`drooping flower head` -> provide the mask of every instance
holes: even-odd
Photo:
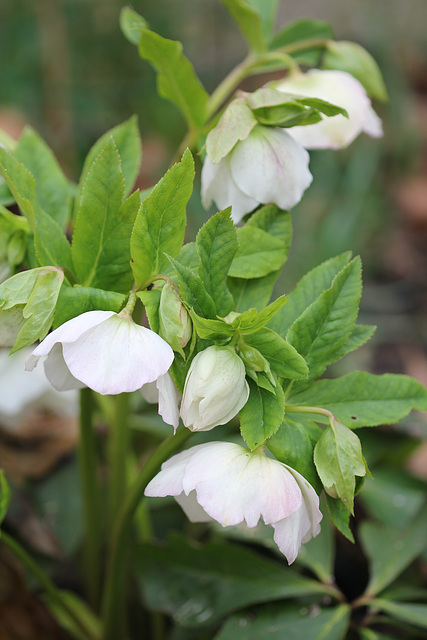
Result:
[[[224,527],[246,522],[248,527],[255,527],[261,517],[265,524],[273,526],[275,542],[290,564],[295,560],[300,546],[319,533],[322,515],[319,509],[319,499],[311,485],[297,472],[281,462],[267,457],[258,451],[251,451],[236,444],[225,442],[213,442],[193,447],[174,456],[162,465],[162,469],[146,487],[145,496],[174,496],[192,522],[218,521]]]
[[[53,386],[59,390],[88,387],[101,394],[115,394],[134,391],[151,382],[167,372],[172,363],[174,356],[171,347],[153,331],[134,323],[128,314],[117,314],[111,311],[96,310],[84,313],[66,322],[51,333],[38,345],[26,362],[26,369],[32,371],[41,357],[47,356],[44,364],[46,375]]]

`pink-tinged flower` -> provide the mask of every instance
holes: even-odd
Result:
[[[231,215],[234,222],[238,223],[246,213],[250,212],[260,204],[274,203],[282,209],[289,209],[298,203],[313,178],[308,168],[309,157],[305,149],[292,138],[287,131],[279,128],[256,125],[245,139],[238,142],[228,154],[215,165],[207,155],[202,172],[202,198],[204,207],[208,208],[213,200],[219,209],[223,209],[231,205],[232,209]]]
[[[179,407],[181,399],[181,395],[179,392],[171,375],[168,372],[163,375],[159,376],[155,382],[151,382],[145,385],[141,389],[141,393],[145,400],[150,403],[158,403],[158,412],[164,422],[173,426],[175,433],[179,423]]]
[[[326,148],[337,149],[347,147],[360,133],[364,132],[373,137],[381,137],[383,133],[381,120],[372,107],[371,102],[362,84],[349,73],[337,70],[326,70],[312,69],[305,73],[292,74],[277,85],[276,89],[284,92],[306,97],[319,98],[346,109],[349,117],[339,115],[328,117],[317,123],[304,126],[296,126],[288,129],[289,133],[304,147],[308,149],[315,149]]]
[[[174,496],[192,522],[218,521],[223,527],[232,526],[245,521],[248,527],[255,527],[260,519],[274,528],[274,540],[290,564],[294,561],[301,545],[319,533],[322,515],[319,509],[319,499],[311,485],[298,473],[288,466],[257,451],[252,452],[236,444],[225,442],[212,442],[196,446],[174,456],[163,464],[161,470],[146,487],[145,496]]]
[[[174,356],[171,347],[154,332],[133,322],[129,315],[125,313],[117,314],[111,311],[96,310],[84,313],[66,322],[51,333],[38,345],[26,362],[26,369],[32,371],[41,357],[47,356],[44,364],[46,376],[54,387],[60,390],[88,387],[101,394],[115,394],[134,391],[151,382],[167,372],[172,363]]]
[[[244,406],[249,396],[249,387],[245,378],[246,374],[243,362],[232,347],[223,347],[211,346],[196,355],[192,362],[185,382],[181,407],[181,415],[184,425],[192,431],[208,431],[218,425],[225,424],[231,420]]]

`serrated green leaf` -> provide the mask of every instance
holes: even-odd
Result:
[[[342,270],[335,278],[331,287],[320,295],[303,313],[293,324],[287,334],[287,339],[306,360],[309,368],[309,378],[312,379],[322,374],[328,364],[334,361],[334,354],[348,339],[353,329],[357,317],[361,292],[361,267],[359,258],[356,258]]]
[[[228,274],[233,277],[250,279],[265,276],[280,269],[287,259],[288,249],[283,241],[256,227],[247,225],[236,230],[240,247],[232,263]]]
[[[199,316],[203,318],[215,318],[216,314],[216,309],[215,304],[211,297],[206,291],[203,282],[200,277],[196,275],[189,269],[170,257],[170,261],[174,268],[178,276],[180,291],[183,301]]]
[[[244,341],[259,350],[269,363],[273,371],[280,377],[292,379],[302,379],[308,377],[308,369],[304,358],[288,343],[271,329],[263,328],[256,332],[248,335],[245,334]]]
[[[245,140],[251,131],[257,123],[252,111],[243,99],[239,98],[230,103],[222,115],[216,127],[209,132],[206,142],[206,150],[209,157],[213,163],[217,163],[230,152],[238,141]]]
[[[323,69],[341,70],[349,73],[355,77],[364,87],[368,95],[381,101],[386,101],[388,97],[387,91],[382,74],[378,65],[370,53],[358,43],[346,41],[329,41],[322,57],[321,65]]]
[[[349,526],[350,517],[350,513],[344,504],[340,499],[335,499],[325,493],[325,499],[328,513],[334,525],[350,542],[354,543],[355,541],[351,530]]]
[[[282,210],[275,205],[271,204],[272,205],[266,205],[260,208],[254,213],[250,217],[245,226],[248,227],[256,227],[268,233],[283,242],[285,246],[289,249],[291,245],[292,235],[292,220],[290,212]]]
[[[124,188],[124,180],[121,168],[120,157],[113,139],[111,137],[87,173],[81,194],[80,203],[73,234],[72,252],[76,273],[83,286],[125,292],[132,283],[129,240],[139,205],[139,197],[137,192],[123,204]]]
[[[314,465],[313,458],[314,444],[304,424],[293,419],[286,415],[284,420],[277,431],[268,440],[267,445],[270,450],[278,460],[288,465],[298,471],[319,493],[322,488]],[[321,428],[313,423],[313,428],[318,429],[318,438],[322,433]]]
[[[11,495],[10,489],[3,470],[0,468],[0,526],[3,521],[6,515],[7,511],[9,507]],[[0,538],[1,536],[1,530],[0,532]]]
[[[175,164],[163,177],[157,184],[151,193],[142,203],[136,219],[131,238],[131,244],[132,268],[137,285],[143,285],[151,275],[161,274],[169,263],[165,253],[169,254],[172,258],[176,257],[183,244],[186,224],[186,205],[192,193],[194,174],[194,162],[191,154],[188,149],[184,154],[181,161]]]
[[[153,290],[142,291],[138,291],[136,294],[142,302],[144,306],[151,329],[157,333],[159,332],[160,327],[159,310],[161,293],[161,289],[151,289]]]
[[[119,312],[122,308],[126,300],[126,296],[116,292],[93,288],[77,286],[73,287],[62,286],[60,292],[54,315],[53,328],[56,328],[71,319],[85,312],[95,310],[105,310]]]
[[[374,598],[370,603],[370,605],[373,609],[383,611],[389,614],[396,619],[427,629],[427,605],[425,604],[396,602],[379,598]]]
[[[360,537],[364,550],[370,561],[370,578],[365,595],[376,595],[395,580],[413,561],[426,548],[427,544],[425,533],[427,526],[427,513],[425,508],[406,530],[394,529],[389,526],[368,521],[362,523],[359,530]]]
[[[228,324],[221,319],[211,319],[198,316],[194,311],[190,309],[190,313],[193,323],[195,329],[200,338],[205,339],[216,339],[222,337],[232,336],[236,331]]]
[[[36,225],[34,241],[37,259],[39,264],[43,266],[58,266],[66,268],[73,274],[74,268],[72,258],[71,247],[67,238],[58,223],[50,216],[39,208],[36,214]]]
[[[265,51],[267,47],[264,35],[263,23],[259,12],[253,8],[244,0],[220,0],[226,8],[236,23],[247,42],[251,50],[257,53]]]
[[[250,394],[248,400],[239,414],[241,435],[248,445],[252,450],[261,445],[272,435],[276,432],[283,420],[284,412],[284,395],[281,386],[277,383],[274,394],[260,387],[253,381],[249,379]]]
[[[230,216],[231,207],[211,217],[202,227],[196,236],[196,246],[200,261],[198,274],[204,284],[206,290],[213,300],[216,306],[217,314],[224,317],[233,307],[233,299],[227,285],[227,278],[229,269],[239,245],[237,239],[236,230]]]
[[[366,343],[372,336],[376,330],[376,326],[372,325],[360,325],[356,324],[353,329],[348,339],[334,354],[334,362],[342,358],[349,353],[355,351]]]
[[[263,328],[274,315],[276,313],[286,304],[286,296],[280,296],[258,313],[255,308],[249,309],[240,314],[236,312],[231,312],[225,319],[228,324],[237,331],[238,330],[242,335],[251,334]]]
[[[149,61],[158,73],[157,81],[159,94],[170,101],[178,107],[190,126],[198,129],[204,125],[207,113],[207,107],[208,95],[197,76],[191,63],[182,53],[182,46],[180,42],[166,39],[147,29],[140,29],[139,52],[141,57]]]
[[[123,7],[120,13],[120,27],[123,33],[128,40],[130,42],[135,45],[139,45],[141,30],[148,28],[148,24],[145,19],[130,7]]]
[[[288,301],[285,307],[270,321],[269,326],[283,337],[285,337],[288,330],[298,317],[317,299],[320,294],[331,286],[334,278],[345,266],[349,261],[351,254],[347,252],[324,262],[306,274],[302,278],[291,293],[287,294]]]
[[[57,222],[61,228],[65,227],[70,215],[71,199],[70,183],[63,173],[53,153],[42,139],[31,127],[27,126],[14,150],[14,156],[28,169],[35,179],[37,201],[41,208]]]
[[[0,146],[0,170],[20,209],[27,219],[32,230],[35,231],[35,211],[38,207],[36,196],[36,188],[34,176],[10,153]]]
[[[306,19],[300,19],[289,24],[283,29],[276,34],[270,43],[269,48],[271,50],[283,47],[288,47],[290,55],[301,63],[311,66],[316,66],[322,52],[324,51],[325,45],[320,45],[318,40],[331,39],[334,37],[331,27],[327,22],[318,20]],[[306,42],[306,47],[293,52],[291,46],[294,44]]]
[[[301,595],[324,593],[325,589],[319,582],[301,576],[291,569],[261,556],[240,546],[227,543],[210,543],[206,545],[195,545],[175,535],[166,545],[160,546],[148,543],[139,546],[136,556],[136,565],[139,582],[143,590],[145,601],[149,609],[165,612],[172,616],[176,623],[187,628],[201,626],[214,623],[230,612],[251,604],[294,597]]]
[[[268,303],[271,297],[276,280],[279,272],[276,271],[264,277],[251,279],[235,278],[228,278],[228,285],[234,300],[234,309],[238,312],[243,312],[251,308],[255,308],[259,311],[263,309]]]
[[[408,414],[413,408],[422,411],[427,410],[427,391],[424,386],[409,376],[394,374],[386,374],[378,376],[363,371],[354,371],[342,377],[332,380],[319,380],[306,389],[291,395],[289,399],[293,404],[319,406],[329,410],[345,425],[353,428],[393,423],[398,421]]]
[[[360,440],[355,433],[337,421],[332,421],[319,439],[314,449],[314,461],[317,472],[327,493],[333,497],[340,497],[348,509],[353,515],[353,506],[356,487],[356,476],[364,477],[366,473],[366,464],[363,457]]]

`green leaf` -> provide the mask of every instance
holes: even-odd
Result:
[[[355,324],[348,339],[334,354],[334,361],[337,361],[349,353],[355,351],[366,343],[372,336],[376,330],[376,326],[372,325],[361,325]]]
[[[137,116],[132,116],[131,118],[108,131],[100,138],[97,141],[90,150],[85,160],[79,183],[80,187],[85,183],[86,177],[88,172],[97,158],[112,137],[120,157],[121,167],[125,184],[125,190],[124,195],[126,196],[131,192],[139,172],[141,162],[142,152],[141,141],[138,126]],[[78,209],[79,199],[79,195],[76,200]]]
[[[376,595],[395,580],[422,552],[426,548],[427,544],[425,533],[427,528],[427,513],[425,508],[406,530],[393,529],[388,525],[379,524],[367,521],[363,522],[360,526],[359,533],[363,548],[370,561],[370,578],[365,595]]]
[[[40,208],[36,215],[35,244],[36,255],[39,263],[43,266],[52,266],[54,265],[63,267],[73,273],[74,269],[72,258],[71,248],[67,238],[58,223]]]
[[[247,2],[260,16],[262,21],[264,36],[267,42],[270,37],[273,30],[277,11],[278,5],[279,0],[247,0]]]
[[[251,308],[255,308],[261,311],[267,304],[271,297],[278,274],[278,270],[264,277],[251,279],[235,278],[228,278],[228,285],[234,300],[234,309],[238,312],[243,312]]]
[[[34,176],[10,153],[0,146],[0,170],[20,209],[27,219],[32,230],[35,231],[35,211],[38,207],[36,196],[36,188]]]
[[[331,520],[335,526],[350,542],[354,543],[355,541],[351,530],[349,526],[350,513],[344,504],[340,499],[335,499],[325,493],[326,506]]]
[[[288,252],[288,248],[280,238],[276,238],[268,233],[254,226],[247,225],[236,230],[240,247],[230,267],[229,275],[233,277],[250,279],[265,276],[280,269],[286,261]]]
[[[309,376],[312,379],[321,375],[328,364],[334,361],[334,354],[348,339],[353,329],[357,317],[361,291],[361,270],[360,259],[356,258],[349,264],[336,276],[330,289],[323,292],[303,313],[292,325],[287,335],[287,339],[306,360],[310,371]]]
[[[151,289],[153,290],[142,291],[138,291],[136,294],[143,304],[146,312],[149,323],[151,329],[157,333],[159,333],[160,327],[159,310],[161,293],[161,289]]]
[[[409,603],[402,603],[378,598],[374,598],[370,603],[371,607],[387,613],[399,620],[410,623],[412,625],[419,626],[423,628],[427,628],[427,604]]]
[[[1,343],[5,346],[13,346],[12,353],[45,337],[50,329],[56,304],[64,277],[62,270],[52,268],[39,268],[22,272],[8,279],[0,285],[0,316],[2,328],[2,333],[7,330],[7,326],[3,326],[3,314],[7,319],[9,315],[8,310],[16,314],[16,325],[10,336],[11,340],[6,345],[2,335]]]
[[[260,13],[256,9],[249,6],[249,2],[245,2],[245,0],[220,0],[226,8],[236,23],[247,42],[250,49],[256,53],[263,53],[266,49],[266,44],[264,34],[263,24]]]
[[[194,174],[194,164],[191,153],[188,149],[184,154],[181,161],[175,164],[157,184],[151,193],[142,203],[133,230],[130,243],[132,260],[132,267],[137,285],[143,285],[151,275],[161,274],[168,264],[166,253],[175,258],[180,250],[184,240],[186,221],[186,205],[192,193]]]
[[[269,439],[267,445],[270,450],[278,460],[290,466],[300,473],[314,488],[320,492],[321,487],[314,464],[313,459],[314,444],[304,423],[299,422],[286,415],[284,420],[277,431]],[[312,430],[316,429],[318,433],[317,438],[323,433],[320,428],[312,422]]]
[[[301,405],[319,406],[329,410],[345,425],[353,428],[395,423],[405,416],[413,409],[423,411],[427,410],[427,391],[424,386],[409,376],[393,374],[376,375],[360,371],[354,371],[342,377],[332,380],[320,380],[312,384],[306,389],[291,395],[289,402]]]
[[[239,414],[241,435],[248,445],[252,450],[261,445],[272,435],[276,432],[283,420],[284,412],[284,395],[281,386],[277,383],[274,394],[260,387],[253,381],[249,379],[250,394],[248,400]]]
[[[120,27],[123,33],[128,40],[130,42],[135,45],[139,45],[141,30],[148,28],[148,24],[145,19],[130,7],[123,7],[120,13]]]
[[[208,95],[197,76],[191,63],[182,53],[182,46],[180,42],[166,39],[147,29],[140,29],[139,52],[141,57],[149,61],[158,73],[157,81],[159,94],[177,106],[191,128],[201,128],[206,121]]]
[[[347,252],[324,262],[303,276],[293,291],[287,295],[288,302],[284,308],[270,321],[269,326],[283,337],[285,337],[288,330],[298,317],[317,299],[320,294],[331,286],[334,278],[345,266],[349,261],[351,254]]]
[[[69,287],[63,286],[60,291],[54,317],[53,328],[56,328],[71,319],[85,312],[96,310],[108,310],[118,312],[122,309],[126,300],[126,296],[112,291],[107,291],[100,289],[77,286],[73,287]]]
[[[207,339],[216,339],[222,337],[232,336],[235,332],[235,329],[221,319],[211,319],[198,316],[194,311],[190,309],[190,312],[194,327],[200,338]]]
[[[272,50],[283,47],[289,47],[289,53],[298,61],[309,66],[316,66],[321,54],[324,50],[325,46],[315,42],[311,43],[313,41],[333,38],[333,32],[329,24],[325,21],[306,19],[301,19],[289,24],[274,36],[269,47]],[[303,42],[306,41],[306,48],[293,52],[290,45]]]
[[[252,111],[243,99],[238,98],[230,103],[222,115],[217,125],[208,134],[206,142],[206,148],[207,154],[213,163],[217,163],[231,151],[237,142],[246,139],[251,131],[257,123]]]
[[[308,375],[308,369],[305,360],[295,349],[276,333],[270,329],[265,328],[245,336],[244,341],[259,350],[268,361],[273,371],[279,376],[284,378],[297,379],[306,378]]]
[[[130,263],[130,254],[129,239],[139,205],[139,197],[136,193],[122,206],[124,191],[124,183],[119,154],[111,137],[87,173],[83,187],[73,235],[72,254],[77,276],[85,287],[112,289],[120,292],[128,290],[132,282]]]
[[[170,257],[170,261],[174,268],[178,276],[180,291],[183,301],[199,316],[203,318],[214,318],[216,315],[216,306],[210,295],[206,292],[203,281],[189,269]]]
[[[9,507],[11,496],[10,488],[3,470],[0,468],[0,526],[3,521],[6,515],[7,511]],[[1,530],[0,532],[0,538],[1,536]]]
[[[233,312],[229,313],[225,319],[226,323],[230,325],[234,330],[238,331],[243,335],[253,333],[263,328],[274,315],[274,314],[278,312],[286,302],[286,296],[281,296],[275,300],[259,312],[254,308],[249,309],[241,313]]]
[[[268,233],[276,238],[281,240],[289,251],[291,245],[292,235],[292,220],[290,212],[281,209],[275,205],[265,205],[251,215],[245,226],[248,227],[255,227]]]
[[[207,292],[214,301],[218,315],[225,316],[231,309],[233,305],[233,299],[227,285],[227,275],[234,256],[239,247],[235,227],[230,217],[231,207],[213,216],[205,223],[197,234],[196,245],[200,261],[198,272]]]
[[[239,613],[228,620],[214,640],[260,640],[266,638],[270,640],[343,640],[346,636],[350,621],[351,606],[344,604],[328,608],[316,607],[315,614],[311,613],[310,608],[295,604],[289,606],[281,604],[261,608],[254,613]]]
[[[356,43],[347,41],[329,41],[324,52],[321,65],[323,69],[341,70],[349,73],[355,77],[364,87],[368,95],[381,101],[386,101],[388,97],[387,91],[382,74],[378,65],[369,52],[360,45]]]
[[[158,546],[147,543],[138,547],[135,561],[138,573],[138,579],[144,594],[144,599],[149,609],[160,611],[171,615],[176,623],[185,627],[196,627],[214,623],[230,612],[251,604],[325,592],[324,587],[319,582],[302,577],[289,568],[260,556],[249,550],[236,545],[221,543],[210,543],[203,546],[191,544],[181,537],[175,536],[166,545]]]
[[[355,433],[337,421],[331,421],[330,425],[326,428],[316,444],[314,451],[314,461],[318,474],[327,493],[333,497],[340,497],[352,515],[356,486],[356,476],[364,477],[366,473],[366,464],[363,457],[360,440]]]
[[[69,182],[63,173],[53,153],[42,139],[31,127],[27,126],[24,131],[14,151],[15,157],[28,169],[35,179],[37,201],[41,208],[57,222],[61,228],[65,227],[70,216],[71,209],[71,194]]]

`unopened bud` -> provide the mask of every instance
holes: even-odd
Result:
[[[170,344],[173,350],[178,352],[184,357],[183,349],[190,340],[192,333],[192,325],[190,317],[174,285],[169,280],[164,286],[161,293],[159,311],[159,335]]]

